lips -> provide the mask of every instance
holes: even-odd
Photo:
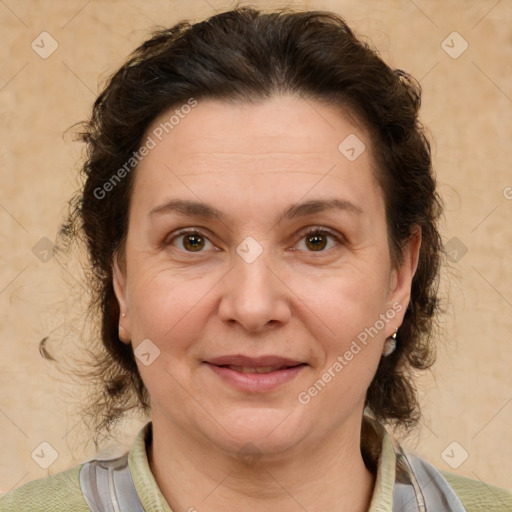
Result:
[[[289,366],[259,366],[255,367],[247,366],[242,366],[228,365],[226,366],[222,366],[234,371],[237,371],[243,373],[267,373],[284,369],[289,368]]]
[[[217,376],[221,377],[222,381],[243,391],[250,392],[261,392],[273,390],[281,385],[294,379],[307,365],[303,362],[273,355],[253,358],[242,355],[230,355],[210,359],[205,362]]]
[[[284,367],[294,367],[304,363],[300,361],[273,355],[263,356],[253,358],[242,355],[228,355],[210,359],[205,362],[217,366],[248,368],[265,368],[271,367],[277,369]]]

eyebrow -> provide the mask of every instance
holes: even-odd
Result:
[[[345,211],[355,214],[360,214],[364,211],[359,207],[347,200],[335,198],[328,199],[317,199],[289,205],[280,216],[279,223],[285,220],[289,220],[331,210]],[[200,201],[182,200],[170,200],[152,209],[149,214],[151,216],[158,214],[174,213],[183,216],[199,217],[224,221],[228,218],[224,213],[211,206],[206,203]]]

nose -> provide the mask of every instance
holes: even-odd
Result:
[[[270,328],[274,328],[278,325],[283,325],[289,321],[291,316],[290,303],[291,292],[284,282],[284,276],[280,276],[278,271],[270,267],[271,263],[265,255],[265,251],[254,261],[249,263],[235,253],[233,268],[223,281],[223,290],[218,312],[222,321],[232,325],[238,325],[253,333],[262,332]]]

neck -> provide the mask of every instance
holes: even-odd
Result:
[[[368,510],[373,492],[375,477],[365,466],[360,449],[360,436],[361,424],[345,425],[329,439],[307,443],[279,454],[260,454],[240,458],[191,438],[168,423],[153,420],[153,439],[148,453],[151,470],[162,493],[174,512],[198,511],[207,512],[249,510],[257,512],[290,512],[302,509],[310,511],[322,510],[363,512]]]

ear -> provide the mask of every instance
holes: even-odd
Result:
[[[123,270],[120,265],[117,256],[115,256],[113,266],[113,286],[116,297],[119,304],[120,314],[119,321],[119,337],[121,341],[127,344],[131,343],[131,338],[130,321],[126,297],[126,270]]]
[[[385,335],[390,337],[401,324],[410,301],[412,281],[417,269],[421,244],[421,228],[417,225],[413,230],[410,237],[403,248],[402,258],[401,262],[396,268],[392,269],[390,276],[390,283],[388,297],[388,308],[393,309],[396,313],[395,321],[388,324],[390,332]]]

